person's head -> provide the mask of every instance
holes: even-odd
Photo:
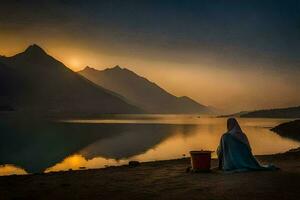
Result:
[[[239,127],[238,121],[234,118],[228,118],[227,123],[227,130],[230,131],[234,128],[235,128],[239,130],[241,130],[240,125]]]

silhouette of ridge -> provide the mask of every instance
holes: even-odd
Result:
[[[36,44],[31,44],[33,45],[28,46],[25,51],[26,52],[39,52],[46,53],[40,46]]]
[[[48,55],[46,52],[46,51],[36,44],[32,44],[34,45],[31,45],[27,48],[26,49],[23,53],[24,54],[35,56],[47,56],[45,55],[49,56]]]
[[[206,106],[202,105],[190,98],[185,96],[181,97],[177,97],[171,94],[153,82],[145,78],[140,76],[134,72],[126,68],[122,68],[117,65],[117,66],[100,71],[90,67],[78,72],[79,73],[95,83],[101,86],[117,93],[123,96],[136,105],[151,113],[164,113],[177,114],[175,113],[183,114],[210,113],[210,109]]]
[[[23,52],[11,57],[0,57],[0,62],[13,71],[10,75],[11,79],[4,79],[0,80],[0,85],[6,85],[5,88],[13,88],[17,82],[18,87],[14,89],[10,97],[5,99],[12,99],[11,103],[17,112],[33,112],[47,115],[48,113],[52,116],[69,115],[75,115],[79,116],[94,115],[106,113],[142,113],[140,109],[128,103],[125,98],[93,83],[65,66],[65,65],[49,55],[39,45],[33,44]],[[3,102],[8,103],[0,95],[0,107]],[[4,78],[7,75],[3,74]],[[9,70],[2,70],[5,72]]]
[[[300,106],[296,106],[294,107],[281,108],[267,109],[261,110],[251,111],[241,114],[241,117],[247,117],[252,118],[250,117],[258,118],[262,117],[263,118],[300,118]]]

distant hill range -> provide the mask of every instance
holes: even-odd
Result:
[[[253,117],[257,118],[261,117],[270,118],[300,118],[300,106],[295,107],[282,108],[272,109],[260,110],[244,113],[246,114],[242,114],[241,117]]]
[[[100,71],[93,68],[87,67],[78,73],[82,75],[93,82],[107,89],[115,92],[123,96],[135,105],[145,110],[150,113],[158,113],[181,114],[205,114],[210,113],[213,111],[208,107],[200,104],[194,100],[186,96],[178,97],[171,94],[154,83],[146,79],[127,69],[116,66],[117,67],[107,69]]]
[[[63,64],[47,54],[43,49],[36,45],[31,45],[23,52],[11,57],[0,56],[0,111],[11,110],[28,113],[58,115],[74,115],[87,116],[108,113],[141,113],[142,110],[130,104],[121,96],[101,87],[72,71]]]
[[[243,111],[241,112],[228,115],[223,115],[219,117],[233,117],[231,116],[250,118],[300,118],[300,106],[296,106],[298,107],[279,108],[273,109],[268,109],[252,111]]]

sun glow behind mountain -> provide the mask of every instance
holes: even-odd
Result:
[[[187,95],[207,105],[210,105],[224,109],[228,111],[237,111],[241,110],[290,106],[295,105],[300,102],[300,98],[298,94],[297,79],[299,72],[297,71],[292,74],[281,74],[280,72],[268,71],[260,71],[248,69],[236,69],[228,70],[212,66],[219,65],[226,66],[225,62],[218,64],[190,64],[153,60],[143,59],[135,57],[127,57],[104,55],[95,50],[84,49],[79,46],[70,47],[62,43],[53,45],[49,44],[42,46],[49,54],[61,61],[74,71],[78,71],[87,66],[92,66],[98,69],[104,69],[118,64],[124,66],[153,81],[172,93],[178,96]],[[1,55],[11,55],[24,50],[23,45],[11,44],[5,48],[1,48]]]
[[[117,65],[125,67],[151,80],[177,96],[187,95],[200,102],[230,111],[249,110],[264,108],[283,107],[299,105],[300,100],[299,89],[300,82],[299,78],[300,74],[298,56],[300,52],[298,39],[299,31],[297,6],[291,4],[284,7],[278,2],[271,5],[260,1],[249,3],[221,3],[217,6],[209,1],[202,1],[190,3],[175,1],[171,4],[165,3],[148,5],[141,3],[132,5],[115,2],[110,3],[70,3],[58,2],[39,5],[28,4],[20,6],[14,5],[19,3],[5,4],[0,8],[3,17],[0,18],[0,54],[8,56],[21,52],[30,44],[37,43],[49,53],[74,71],[78,71],[89,65],[100,70]],[[251,9],[256,3],[260,9]],[[10,15],[17,12],[19,15]]]

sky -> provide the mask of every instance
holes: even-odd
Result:
[[[203,104],[213,106],[230,112],[300,105],[300,95],[299,91],[300,75],[300,1],[290,0],[254,0],[250,1],[222,0],[142,0],[77,1],[57,0],[50,1],[12,0],[8,1],[3,0],[0,7],[0,55],[10,56],[22,51],[29,45],[35,43],[39,45],[52,55],[74,71],[78,71],[86,66],[103,69],[117,65],[130,69],[156,83],[176,96],[189,96]]]

